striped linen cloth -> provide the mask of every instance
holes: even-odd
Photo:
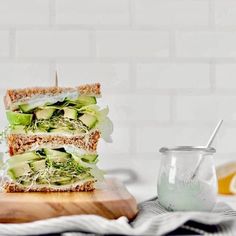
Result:
[[[121,217],[116,220],[110,220],[94,215],[85,215],[67,216],[38,221],[30,223],[14,224],[0,224],[0,235],[45,235],[49,234],[66,236],[95,235],[110,235],[114,234],[125,235],[151,235],[180,234],[187,233],[193,235],[193,234],[208,235],[236,235],[236,212],[226,204],[221,202],[217,203],[215,209],[211,212],[168,212],[160,205],[157,198],[139,204],[139,213],[135,219],[129,223],[126,217]]]

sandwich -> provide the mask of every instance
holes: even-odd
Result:
[[[74,88],[51,87],[43,88],[39,87],[22,89],[12,89],[7,91],[4,99],[9,127],[6,138],[9,152],[8,153],[9,157],[6,162],[6,174],[7,178],[3,187],[6,192],[36,192],[40,191],[44,192],[65,191],[92,191],[95,187],[95,183],[103,179],[103,173],[97,166],[98,158],[97,147],[99,139],[102,138],[107,142],[111,142],[111,135],[113,128],[112,123],[108,117],[108,108],[102,109],[97,105],[97,98],[101,97],[100,84],[85,85]]]

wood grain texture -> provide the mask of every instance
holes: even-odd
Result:
[[[136,201],[132,195],[127,190],[123,184],[114,179],[108,179],[95,190],[91,192],[82,192],[48,193],[0,193],[0,222],[5,223],[13,223],[28,222],[60,216],[84,214],[95,214],[111,219],[115,219],[121,216],[125,216],[129,219],[134,218],[138,211]]]

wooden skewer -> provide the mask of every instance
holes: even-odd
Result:
[[[55,87],[58,87],[58,75],[56,70],[55,75]]]

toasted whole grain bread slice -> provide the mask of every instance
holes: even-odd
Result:
[[[88,96],[92,96],[99,97],[101,94],[101,87],[99,83],[95,83],[93,84],[88,84],[79,86],[74,88],[70,87],[37,87],[18,89],[11,89],[7,90],[4,100],[5,108],[7,109],[11,109],[13,110],[17,108],[16,103],[23,102],[27,102],[34,98],[45,96],[53,96],[58,95],[62,93],[78,92],[78,94]]]
[[[7,136],[7,140],[9,152],[10,156],[17,154],[19,154],[42,147],[53,148],[59,148],[64,146],[65,145],[69,145],[74,146],[74,147],[83,149],[89,152],[94,152],[96,151],[98,142],[100,137],[100,133],[97,129],[93,131],[85,134],[70,136],[66,136],[57,134],[51,135],[38,135],[16,134],[10,134]]]
[[[62,186],[39,186],[41,185],[33,186],[26,186],[12,182],[6,182],[3,186],[3,191],[8,193],[23,192],[73,192],[86,191],[84,192],[92,191],[95,189],[94,182],[95,184],[95,180],[90,180],[92,181],[88,181],[81,184],[73,185],[69,185],[64,187]]]

